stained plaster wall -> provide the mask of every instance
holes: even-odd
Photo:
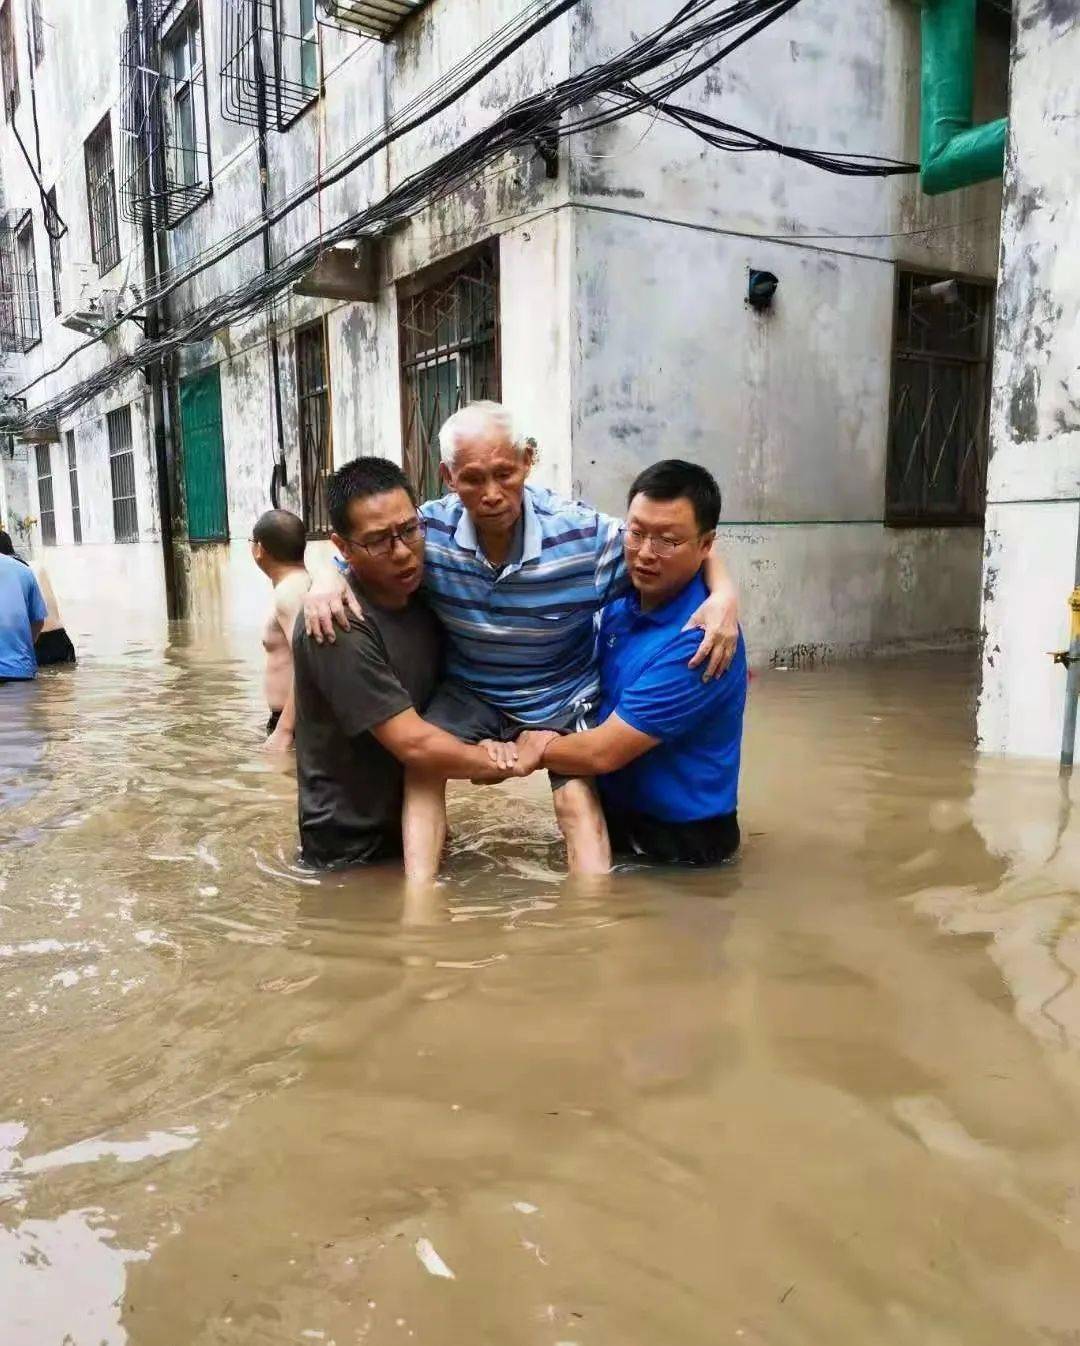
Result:
[[[401,457],[397,282],[494,234],[500,238],[503,395],[541,447],[538,479],[617,511],[635,469],[659,452],[699,451],[725,485],[731,562],[744,588],[755,658],[798,643],[838,649],[973,626],[979,557],[974,533],[888,532],[881,527],[893,261],[988,275],[994,271],[998,190],[993,184],[929,202],[913,186],[836,179],[787,161],[706,151],[685,133],[641,118],[563,148],[559,180],[549,183],[538,160],[518,159],[390,233],[383,243],[383,284],[377,303],[346,305],[291,296],[277,304],[288,507],[299,508],[293,332],[303,322],[327,315],[335,460],[363,451]],[[732,60],[695,95],[713,111],[791,141],[915,157],[918,131],[918,20],[905,2],[823,0],[794,12]],[[516,0],[453,0],[434,0],[394,43],[384,47],[323,30],[326,94],[286,132],[268,137],[270,196],[275,203],[418,94],[518,10]],[[184,559],[194,615],[248,632],[261,621],[265,585],[247,557],[251,522],[269,503],[269,473],[276,451],[265,318],[259,316],[182,353],[177,373],[221,365],[230,544],[194,546]],[[633,0],[615,7],[584,3],[453,109],[330,189],[273,228],[275,258],[379,195],[517,98],[609,54],[656,19],[652,5]],[[255,133],[222,119],[216,84],[219,5],[203,2],[214,195],[168,235],[171,258],[179,264],[259,214]],[[115,50],[125,6],[116,0],[85,23],[89,0],[73,0],[84,22],[57,25],[50,59],[64,75],[81,136],[118,94]],[[179,316],[262,267],[257,240],[181,289],[171,302]],[[759,320],[741,306],[748,264],[771,266],[783,278],[776,312]],[[980,116],[1002,111],[1005,50],[988,36],[981,55]],[[43,392],[90,371],[101,350],[80,359]],[[40,360],[77,339],[48,329]],[[795,240],[806,234],[898,234],[895,238]],[[82,141],[62,136],[73,172],[82,172]],[[76,254],[85,196],[73,189]],[[125,225],[125,248],[138,266],[135,234]],[[47,246],[39,231],[39,274],[47,276]],[[782,236],[767,246],[744,237],[764,233]],[[0,145],[5,172],[12,157],[9,136]],[[75,418],[101,419],[93,403]],[[156,572],[143,592],[161,592]]]
[[[1020,0],[1017,8],[1003,226],[982,613],[984,631],[983,684],[977,723],[983,750],[1052,758],[1060,751],[1066,672],[1052,663],[1046,652],[1066,649],[1069,635],[1068,597],[1073,585],[1080,501],[1080,262],[1075,245],[1080,219],[1080,174],[1075,150],[1080,101],[1076,72],[1080,56],[1080,13],[1066,0]]]
[[[777,156],[718,154],[681,129],[639,117],[573,143],[570,187],[575,241],[573,484],[605,509],[620,510],[635,472],[660,455],[687,456],[712,468],[725,491],[723,542],[743,593],[748,638],[755,661],[852,652],[898,641],[972,634],[977,626],[981,538],[978,530],[886,529],[883,524],[896,263],[987,277],[995,273],[1001,184],[991,183],[936,199],[923,197],[915,179],[843,179]],[[686,104],[789,144],[918,159],[919,47],[917,7],[870,0],[826,0],[794,10],[679,98]],[[612,53],[630,28],[647,31],[652,6],[585,4],[576,22],[575,63],[585,66]],[[977,116],[1000,115],[1005,109],[1009,44],[1003,34],[989,27],[980,32]],[[749,267],[772,270],[781,280],[773,312],[758,316],[744,303]]]
[[[138,627],[158,629],[164,612],[154,461],[148,426],[148,401],[142,377],[137,375],[60,421],[60,432],[74,431],[79,480],[83,546],[74,546],[67,456],[64,441],[49,445],[58,545],[42,549],[39,528],[34,531],[31,550],[46,562],[66,620],[78,639],[95,630],[107,645],[112,634]],[[119,132],[119,38],[126,21],[125,0],[64,0],[63,11],[46,12],[44,60],[32,71],[39,121],[36,135],[32,116],[31,61],[26,44],[26,10],[14,6],[15,47],[21,97],[14,122],[35,160],[40,145],[42,182],[56,189],[58,208],[68,230],[61,243],[61,292],[73,307],[82,275],[102,291],[142,285],[142,256],[139,229],[119,215],[120,262],[102,278],[92,260],[86,200],[84,142],[106,113],[110,113],[114,161],[119,179],[121,156]],[[33,408],[132,348],[139,334],[132,324],[89,351],[73,353],[86,338],[63,327],[54,310],[49,246],[38,189],[7,122],[0,126],[0,162],[6,211],[32,210],[42,340],[27,353],[5,356],[0,379],[4,391],[17,391],[68,356],[65,369],[45,378],[24,394]],[[114,541],[106,413],[125,404],[131,407],[139,542],[117,546]],[[39,517],[36,458],[32,448],[7,467],[9,507]]]

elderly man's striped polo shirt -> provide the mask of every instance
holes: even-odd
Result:
[[[529,725],[572,711],[588,709],[599,697],[594,621],[596,612],[630,587],[623,554],[620,521],[541,489],[525,486],[520,554],[499,571],[484,558],[472,520],[455,494],[422,505],[427,527],[423,592],[445,628],[447,640],[447,673],[503,712]]]

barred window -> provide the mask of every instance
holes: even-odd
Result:
[[[75,431],[66,432],[65,438],[72,516],[73,540],[77,545],[82,543],[81,513],[77,460],[75,440]]]
[[[438,433],[443,422],[460,407],[475,400],[499,400],[501,387],[498,256],[495,245],[485,245],[462,261],[424,273],[403,284],[399,292],[400,350],[402,380],[404,459],[407,475],[423,498],[440,495]]]
[[[902,270],[898,271],[887,471],[886,522],[895,526],[980,525],[985,511],[994,291],[990,282]]]
[[[0,0],[0,72],[2,76],[4,103],[4,112],[6,120],[11,121],[20,101],[17,55],[14,28],[13,0]]]
[[[172,29],[163,43],[165,87],[170,96],[165,105],[167,177],[171,189],[209,188],[209,166],[207,116],[201,25],[198,5],[194,5]]]
[[[131,412],[130,405],[108,413],[107,418],[114,525],[114,536],[117,543],[135,542],[139,541]]]
[[[48,443],[35,445],[36,458],[39,516],[39,524],[43,546],[54,546],[56,542],[56,529],[51,459],[51,447]]]
[[[329,519],[326,498],[326,482],[333,464],[330,407],[330,382],[327,361],[325,323],[320,320],[298,330],[296,334],[296,357],[303,515],[310,537],[324,537],[329,535]]]
[[[92,256],[98,265],[100,275],[104,275],[120,261],[116,187],[110,115],[106,114],[102,121],[87,140],[84,149]]]
[[[23,351],[27,351],[41,340],[41,327],[32,214],[27,212],[17,229],[15,241],[16,269],[16,290]]]

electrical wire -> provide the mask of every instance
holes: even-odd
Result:
[[[309,270],[321,253],[337,244],[379,235],[474,180],[510,151],[533,147],[543,138],[564,137],[611,124],[648,108],[720,148],[777,152],[830,172],[871,177],[916,171],[916,166],[874,157],[806,150],[785,146],[669,101],[670,96],[796,6],[801,0],[735,0],[721,9],[716,0],[688,0],[666,23],[613,57],[521,101],[433,163],[408,176],[382,198],[293,250],[270,269],[185,314],[165,336],[147,341],[33,411],[0,418],[0,428],[14,429],[63,416],[129,375],[183,345],[205,339],[229,324],[251,317]],[[542,15],[520,28],[500,49],[473,67],[453,91],[434,97],[426,113],[400,121],[369,140],[363,151],[323,170],[321,186],[332,186],[378,151],[449,106],[551,22],[574,5],[577,0],[555,0]],[[166,285],[145,296],[140,307],[172,292],[225,257],[213,253],[173,275]],[[21,396],[120,325],[126,314],[13,395]],[[276,221],[319,192],[319,181],[276,208],[271,218]],[[725,37],[726,43],[688,67],[684,58]],[[596,110],[567,123],[567,112],[588,105]],[[254,240],[242,230],[232,250]]]

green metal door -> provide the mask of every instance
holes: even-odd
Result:
[[[180,381],[180,404],[189,538],[191,542],[228,540],[228,525],[219,369],[215,367]]]

